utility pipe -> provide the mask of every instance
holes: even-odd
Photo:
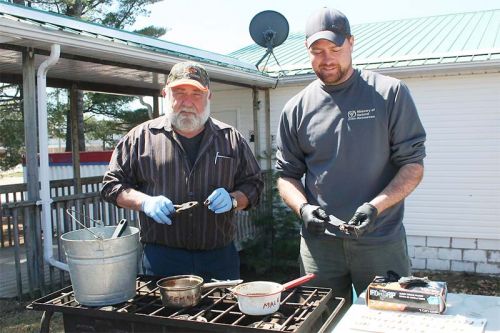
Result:
[[[51,206],[52,200],[50,194],[50,186],[48,142],[47,107],[46,80],[46,76],[48,69],[56,64],[60,56],[60,45],[52,43],[50,56],[45,61],[41,63],[37,71],[37,103],[38,111],[39,145],[39,155],[40,159],[39,174],[39,178],[41,186],[40,191],[40,200],[36,204],[42,206],[42,213],[41,217],[44,240],[43,244],[44,250],[44,260],[49,264],[62,270],[69,271],[68,265],[55,259],[53,253],[51,210]]]
[[[153,107],[151,105],[144,101],[144,97],[142,96],[140,96],[139,99],[140,104],[146,107],[147,109],[149,119],[154,119],[153,112]],[[157,97],[152,97],[155,98]]]

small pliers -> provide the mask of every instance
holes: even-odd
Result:
[[[176,208],[176,213],[180,213],[181,212],[192,208],[198,205],[200,203],[197,201],[191,201],[181,204],[174,205],[175,210]]]

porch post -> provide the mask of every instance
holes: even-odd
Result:
[[[33,135],[37,130],[36,89],[36,80],[35,57],[33,48],[26,48],[22,52],[23,87],[22,92],[24,123],[24,132],[26,152],[26,157],[25,180],[27,183],[27,200],[35,202],[40,199],[39,192],[38,162],[37,155],[37,135]],[[26,248],[29,288],[32,297],[34,295],[32,290],[40,288],[44,293],[43,274],[43,258],[41,246],[41,237],[40,226],[36,224],[37,220],[35,216],[39,211],[36,209],[25,209],[23,214],[26,226],[24,243]]]
[[[267,156],[266,163],[266,168],[269,172],[272,168],[272,153],[273,155],[272,147],[271,128],[270,121],[271,123],[270,116],[270,89],[266,87],[265,92],[265,106],[264,110],[265,116],[265,121],[264,121],[266,137],[266,158]]]
[[[70,105],[71,127],[72,156],[73,172],[74,182],[74,189],[76,195],[82,192],[81,182],[80,163],[80,153],[79,136],[78,115],[78,90],[75,84],[73,84],[70,91]]]
[[[258,115],[260,107],[259,96],[259,92],[257,88],[253,86],[252,90],[253,104],[253,120],[254,142],[254,153],[257,158],[261,155],[260,144],[259,126]]]
[[[158,118],[159,116],[159,96],[153,95],[153,118]]]

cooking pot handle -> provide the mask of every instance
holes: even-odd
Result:
[[[97,240],[103,240],[103,239],[102,235],[94,233],[93,231],[88,228],[77,219],[73,214],[77,214],[87,218],[97,224],[103,226],[103,225],[102,221],[98,220],[95,220],[87,216],[72,209],[66,209],[66,213],[76,222],[86,230],[92,234]]]
[[[311,280],[315,278],[317,276],[316,275],[312,273],[309,273],[304,276],[298,278],[288,282],[282,285],[284,289],[285,290],[293,288]]]
[[[244,281],[240,279],[239,280],[235,280],[219,281],[215,282],[205,283],[202,285],[202,289],[216,288],[219,287],[219,288],[224,287],[230,287],[235,286],[242,283]]]

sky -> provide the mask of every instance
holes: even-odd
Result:
[[[291,32],[297,32],[304,31],[305,23],[310,13],[322,7],[333,7],[343,12],[349,19],[351,26],[357,24],[456,13],[500,8],[499,0],[367,0],[363,1],[355,0],[334,1],[308,0],[303,1],[293,0],[212,0],[208,1],[198,0],[165,0],[150,6],[151,15],[146,18],[139,18],[132,28],[137,29],[150,25],[165,27],[169,31],[161,38],[167,41],[218,53],[225,54],[249,45],[253,43],[248,31],[250,21],[258,13],[265,10],[274,10],[284,15],[288,21]]]

